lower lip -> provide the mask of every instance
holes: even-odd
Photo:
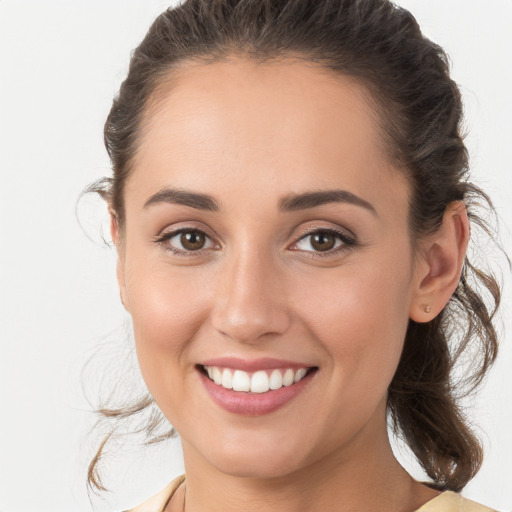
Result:
[[[301,393],[308,385],[312,378],[316,370],[311,371],[302,379],[297,383],[290,386],[284,386],[277,390],[272,390],[262,393],[239,392],[228,389],[216,384],[198,369],[202,381],[207,391],[215,403],[228,412],[246,416],[255,416],[267,414],[273,412],[282,407]]]

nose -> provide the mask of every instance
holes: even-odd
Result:
[[[211,312],[211,321],[215,329],[226,337],[237,342],[248,344],[258,344],[271,335],[283,334],[288,328],[290,324],[290,316],[286,302],[286,295],[283,291],[283,277],[276,262],[272,262],[272,257],[256,251],[247,250],[242,253],[233,254],[231,258],[226,257],[217,282],[218,286],[215,296],[215,302]]]

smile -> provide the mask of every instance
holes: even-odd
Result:
[[[215,404],[228,412],[246,416],[258,416],[274,412],[287,404],[303,393],[313,380],[319,369],[317,366],[309,367],[295,364],[277,363],[273,360],[250,362],[243,362],[229,358],[225,358],[206,364],[197,365],[197,369],[204,388]]]
[[[237,392],[264,393],[281,389],[283,387],[288,387],[301,381],[308,374],[308,368],[300,368],[296,370],[291,368],[267,370],[261,370],[252,373],[237,369],[225,368],[214,366],[203,366],[204,370],[210,379],[217,385],[229,390],[233,390]]]

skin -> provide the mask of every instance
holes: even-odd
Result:
[[[132,316],[138,357],[142,374],[159,407],[181,436],[187,479],[166,510],[182,510],[186,492],[186,511],[335,511],[388,510],[411,512],[439,493],[413,480],[397,462],[391,451],[386,428],[386,392],[398,364],[409,319],[424,323],[440,312],[457,285],[468,236],[467,217],[463,204],[450,204],[439,232],[412,245],[408,227],[409,184],[390,160],[364,87],[344,76],[333,76],[315,65],[292,60],[260,64],[238,57],[207,65],[187,64],[161,88],[146,113],[142,138],[125,191],[126,220],[121,228],[112,217],[112,234],[119,252],[118,277],[123,303]],[[270,356],[319,367],[303,393],[273,413],[254,417],[239,416],[219,408],[205,391],[195,365],[202,360],[232,355],[247,360]],[[278,202],[289,194],[342,188],[369,203],[372,209],[356,204],[337,202],[281,213]],[[144,204],[166,186],[210,195],[221,205],[218,211],[206,211],[166,201]],[[160,242],[162,233],[185,227],[208,234],[203,250],[176,256],[168,246],[183,250],[179,236]],[[308,232],[331,227],[356,239],[351,245],[335,237],[336,248],[323,252],[314,247]]]

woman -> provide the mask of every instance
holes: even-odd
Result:
[[[112,236],[118,251],[117,274],[122,302],[132,317],[138,361],[151,396],[128,411],[133,413],[156,404],[182,441],[186,474],[134,511],[293,511],[308,510],[489,511],[457,494],[477,472],[482,460],[482,448],[462,417],[456,398],[478,385],[496,357],[497,339],[491,321],[500,299],[495,280],[473,267],[466,256],[471,224],[484,225],[475,210],[476,202],[487,197],[468,181],[467,153],[460,132],[462,107],[456,84],[450,79],[445,52],[423,37],[412,15],[385,0],[190,0],[161,14],[133,55],[128,75],[105,123],[105,142],[113,165],[114,177],[93,187],[109,201]],[[388,425],[404,437],[431,481],[416,482],[395,460],[388,438]],[[464,382],[453,385],[453,363],[470,349],[475,355]],[[96,471],[101,449],[90,466],[90,482],[101,487]],[[477,290],[487,289],[493,299],[488,306]],[[113,416],[127,415],[122,411],[104,411]]]

